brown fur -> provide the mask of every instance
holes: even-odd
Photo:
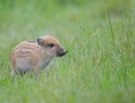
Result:
[[[22,42],[15,47],[11,53],[10,59],[12,68],[13,68],[12,73],[13,76],[15,73],[28,72],[32,70],[34,70],[36,78],[38,74],[40,70],[40,69],[44,69],[50,62],[54,57],[66,55],[65,54],[68,52],[60,45],[59,41],[55,38],[51,36],[47,35],[48,36],[45,36],[41,38],[37,38],[37,42],[32,42],[26,41]]]

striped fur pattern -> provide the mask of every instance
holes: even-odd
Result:
[[[35,77],[37,77],[40,71],[40,69],[44,69],[52,60],[55,57],[59,57],[64,56],[67,52],[61,45],[57,39],[51,36],[48,35],[40,38],[39,39],[38,37],[36,41],[24,41],[19,44],[15,47],[11,53],[10,59],[11,65],[13,69],[11,74],[13,75],[17,73],[24,73],[32,71],[36,72],[35,73]]]

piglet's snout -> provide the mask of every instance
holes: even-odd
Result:
[[[66,55],[67,53],[68,52],[64,49],[63,49],[56,51],[56,55],[60,57]]]
[[[66,49],[65,51],[64,49],[63,55],[66,55],[67,53]]]

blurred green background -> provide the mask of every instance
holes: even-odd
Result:
[[[0,0],[0,103],[5,103],[71,103],[135,103],[135,0]],[[16,45],[24,40],[31,40],[47,34],[55,36],[60,42],[68,51],[68,53],[65,57],[61,58],[54,59],[53,63],[46,69],[41,74],[38,80],[35,81],[31,75],[27,75],[23,77],[18,76],[12,77],[10,75],[11,70],[9,58],[12,50]]]

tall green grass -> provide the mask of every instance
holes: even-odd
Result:
[[[44,103],[93,103],[135,103],[135,28],[135,14],[134,7],[135,3],[134,0],[121,0],[117,1],[111,0],[65,0],[31,0],[11,0],[0,0],[0,103],[36,103]],[[15,46],[19,43],[24,40],[30,40],[46,34],[50,34],[56,37],[61,43],[68,51],[67,55],[61,58],[54,59],[50,66],[45,69],[40,75],[38,80],[34,80],[33,75],[26,75],[22,78],[23,77],[17,75],[14,77],[10,77],[11,68],[9,59],[10,53]]]

